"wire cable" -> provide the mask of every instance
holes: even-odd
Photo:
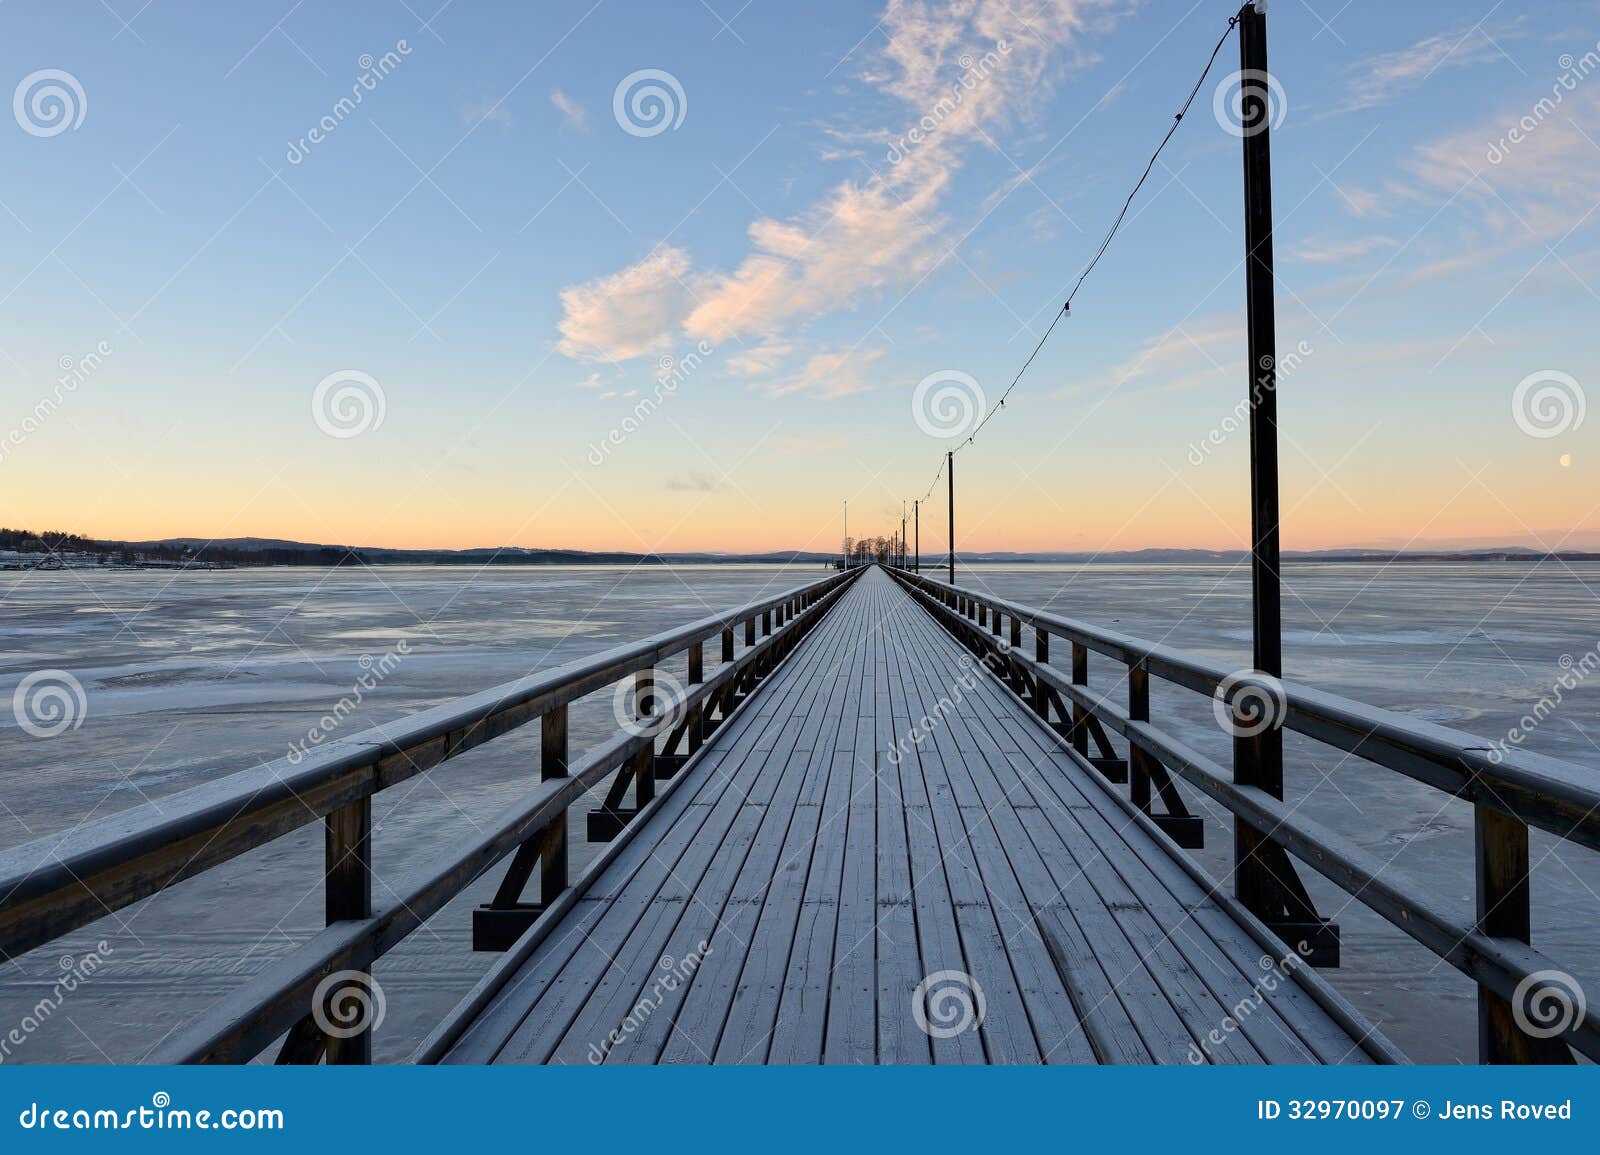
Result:
[[[967,437],[949,452],[957,452],[971,444],[987,423],[1005,407],[1007,401],[1062,319],[1070,315],[1071,304],[1089,276],[1100,262],[1123,225],[1133,202],[1147,181],[1162,153],[1173,138],[1213,68],[1224,45],[1241,19],[1237,14],[1230,18],[1227,27],[1212,50],[1205,66],[1129,194],[1126,198],[1094,255],[1077,277],[1061,309],[1056,313],[1047,329],[1003,393],[995,406],[987,412]],[[939,467],[928,490],[920,500],[928,500],[950,458],[942,455]]]

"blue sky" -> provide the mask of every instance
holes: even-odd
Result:
[[[970,0],[963,4],[491,3],[383,0],[339,5],[12,1],[0,9],[3,72],[23,103],[0,136],[6,293],[0,319],[6,521],[110,536],[261,535],[379,545],[560,545],[626,548],[834,547],[844,499],[860,532],[886,530],[903,500],[923,494],[948,443],[916,422],[914,391],[929,374],[960,373],[993,403],[1050,321],[1236,8],[1227,3]],[[1598,546],[1595,417],[1578,420],[1594,384],[1600,299],[1600,8],[1591,4],[1276,2],[1269,13],[1272,71],[1284,98],[1273,131],[1281,354],[1298,351],[1281,382],[1286,546],[1488,544]],[[1239,142],[1213,114],[1239,53],[1232,37],[1113,246],[1003,412],[959,455],[961,540],[974,549],[1240,545],[1247,534],[1245,436],[1231,427],[1246,387]],[[615,103],[626,78],[648,70],[671,106],[665,126]],[[67,126],[28,106],[26,80],[43,71],[68,98]],[[346,387],[382,412],[317,413]],[[688,366],[661,392],[661,358]],[[908,148],[906,132],[926,116],[935,127]],[[63,364],[90,364],[64,389]]]

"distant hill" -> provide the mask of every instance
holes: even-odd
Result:
[[[352,564],[468,564],[686,564],[749,563],[772,564],[807,563],[823,564],[838,555],[799,551],[778,551],[750,554],[703,552],[646,553],[622,551],[591,551],[559,548],[479,547],[460,549],[402,549],[319,544],[250,537],[224,539],[174,538],[148,542],[119,543],[135,550],[184,548],[199,556],[213,559],[225,555],[258,559],[338,555]],[[268,564],[298,564],[293,561],[276,561]],[[308,564],[340,564],[318,560]]]

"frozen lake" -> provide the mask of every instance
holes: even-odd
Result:
[[[9,702],[21,679],[44,668],[68,670],[85,688],[83,725],[48,738],[28,735],[7,712],[1,737],[0,846],[13,846],[283,755],[369,670],[386,671],[335,737],[823,576],[821,567],[386,567],[374,570],[261,569],[189,574],[78,571],[0,575],[4,612],[0,691]],[[1494,739],[1503,738],[1571,665],[1600,644],[1600,565],[1294,565],[1286,571],[1285,673],[1325,689]],[[174,1029],[321,926],[321,829],[315,825],[9,964],[0,980],[0,1037],[49,992],[63,966],[106,943],[104,966],[3,1061],[135,1062]],[[959,578],[1000,595],[1244,667],[1249,657],[1249,572],[1218,566],[977,566]],[[1288,736],[1287,791],[1313,817],[1378,855],[1465,918],[1472,910],[1471,809],[1397,775]],[[1345,966],[1325,974],[1419,1062],[1475,1058],[1474,988],[1386,923],[1306,872],[1321,910],[1343,924]],[[405,877],[531,786],[538,728],[529,726],[377,796],[374,864],[379,879]],[[493,893],[494,872],[378,964],[388,1014],[375,1046],[380,1062],[401,1059],[494,958],[470,951],[470,908]],[[1533,834],[1535,944],[1600,992],[1600,955],[1591,930],[1600,911],[1600,862]],[[1581,684],[1526,741],[1526,748],[1600,768],[1600,685]],[[1226,762],[1230,739],[1213,722],[1209,700],[1156,684],[1154,719],[1181,725],[1195,747]],[[574,752],[612,733],[610,693],[574,705],[571,721]],[[1223,869],[1232,839],[1220,809],[1188,794],[1208,826],[1203,863]],[[574,869],[593,855],[575,813]]]

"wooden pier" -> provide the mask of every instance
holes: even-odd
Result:
[[[571,908],[489,977],[493,995],[449,1022],[423,1054],[446,1062],[819,1063],[1187,1063],[1214,1030],[1223,1038],[1208,1057],[1221,1062],[1372,1062],[1393,1054],[1323,983],[1282,982],[1240,1029],[1222,1033],[1238,1005],[1256,1002],[1264,967],[1288,950],[1251,931],[1235,906],[1182,867],[1172,846],[1147,827],[880,568],[868,571],[762,692],[759,704],[721,731],[653,817]],[[918,1027],[916,992],[927,976],[946,972],[958,1034]],[[656,993],[661,961],[698,957],[692,977]]]
[[[1254,775],[1252,734],[1235,737],[1235,767],[1226,771],[1148,720],[1152,679],[1222,699],[1242,719],[1241,689],[1262,688],[1196,658],[896,569],[859,568],[320,747],[298,764],[271,763],[0,855],[0,952],[16,956],[315,820],[326,827],[327,927],[169,1039],[151,1061],[240,1062],[275,1047],[279,1062],[370,1062],[370,1032],[330,1030],[330,978],[368,975],[378,959],[483,874],[504,871],[495,899],[472,914],[478,946],[505,952],[412,1056],[419,1063],[1379,1063],[1405,1060],[1314,968],[1337,961],[1337,929],[1317,918],[1289,856],[1335,881],[1479,983],[1482,1059],[1550,1063],[1600,1051],[1596,1014],[1580,1006],[1559,1032],[1530,1031],[1520,1006],[1545,994],[1554,964],[1529,945],[1528,825],[1592,849],[1600,843],[1600,797],[1582,769],[1519,752],[1494,760],[1482,740],[1294,685],[1276,685],[1279,724],[1472,802],[1478,807],[1479,918],[1461,923],[1337,835],[1299,816]],[[372,794],[535,719],[541,723],[539,766],[526,799],[468,846],[451,847],[419,878],[385,881],[376,905],[370,867]],[[1179,788],[1207,793],[1236,815],[1234,878],[1213,880],[1184,852],[1202,833]],[[573,758],[567,747],[568,704],[631,683],[635,715],[613,738]],[[610,791],[583,831],[606,848],[579,877],[568,878],[568,810],[600,785]],[[1088,680],[1091,651],[1114,659],[1126,702]]]

